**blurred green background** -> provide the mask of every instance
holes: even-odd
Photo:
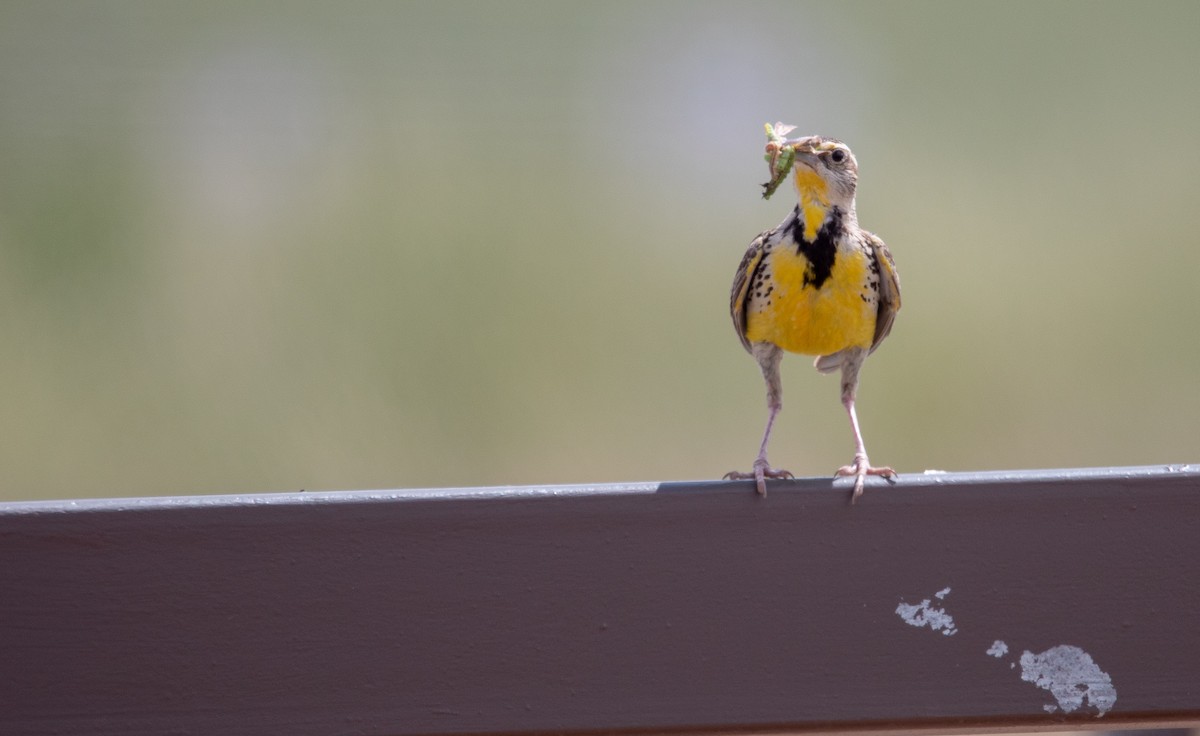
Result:
[[[859,219],[889,242],[904,282],[904,305],[892,336],[865,369],[859,409],[872,459],[904,472],[1196,462],[1199,431],[1200,3],[414,3],[4,2],[0,11],[0,499],[714,478],[751,464],[765,417],[763,381],[729,326],[726,293],[746,243],[791,208],[787,194],[761,201],[763,122],[780,120],[849,142],[860,160]],[[853,454],[835,378],[817,375],[803,356],[784,360],[785,400],[771,459],[801,475],[828,474]]]

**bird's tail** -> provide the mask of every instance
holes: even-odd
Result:
[[[817,357],[814,362],[814,368],[820,373],[825,374],[833,372],[841,368],[845,351],[840,351],[832,354]]]

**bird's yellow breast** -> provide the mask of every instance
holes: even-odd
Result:
[[[769,276],[763,296],[753,296],[748,306],[746,337],[752,342],[770,342],[790,352],[812,355],[828,355],[849,347],[869,348],[873,340],[876,315],[876,304],[867,285],[869,273],[868,255],[860,249],[838,249],[829,278],[818,288],[812,284],[812,266],[808,259],[791,244],[782,243],[764,257]]]

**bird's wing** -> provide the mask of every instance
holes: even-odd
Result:
[[[870,350],[873,352],[890,333],[895,317],[901,306],[900,283],[893,258],[886,244],[875,234],[863,231],[879,268],[879,296],[874,336]]]
[[[746,351],[751,353],[751,345],[746,336],[746,309],[750,287],[753,281],[755,273],[761,265],[765,254],[767,240],[773,231],[764,231],[751,242],[736,272],[730,293],[730,311],[735,330]]]

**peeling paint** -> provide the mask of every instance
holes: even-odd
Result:
[[[1047,713],[1071,713],[1085,707],[1096,708],[1097,717],[1103,717],[1115,705],[1117,693],[1110,676],[1099,667],[1088,653],[1077,646],[1061,645],[1036,654],[1026,649],[1019,658],[1021,679],[1051,693],[1057,703],[1044,703],[1041,708]],[[917,628],[926,627],[947,637],[959,632],[954,619],[944,608],[934,604],[934,600],[944,601],[952,591],[948,585],[917,604],[908,604],[901,600],[894,612],[906,623]],[[1009,659],[1009,669],[1016,669],[1015,655],[1010,656],[1010,646],[1003,640],[997,639],[985,650],[987,655],[998,660]]]
[[[1059,645],[1036,655],[1026,649],[1020,659],[1022,670],[1021,679],[1049,691],[1057,701],[1058,707],[1066,714],[1083,707],[1085,698],[1091,707],[1096,707],[1100,718],[1114,706],[1117,694],[1109,675],[1101,670],[1088,653],[1079,648],[1068,645]],[[1054,712],[1056,706],[1048,704],[1043,707],[1049,712]]]
[[[958,630],[951,615],[942,608],[934,607],[931,599],[923,599],[920,604],[907,604],[902,601],[894,612],[910,625],[917,627],[927,626],[934,631],[941,631],[943,635],[948,636],[954,635]],[[934,595],[940,600],[944,598],[951,592],[948,586]]]

